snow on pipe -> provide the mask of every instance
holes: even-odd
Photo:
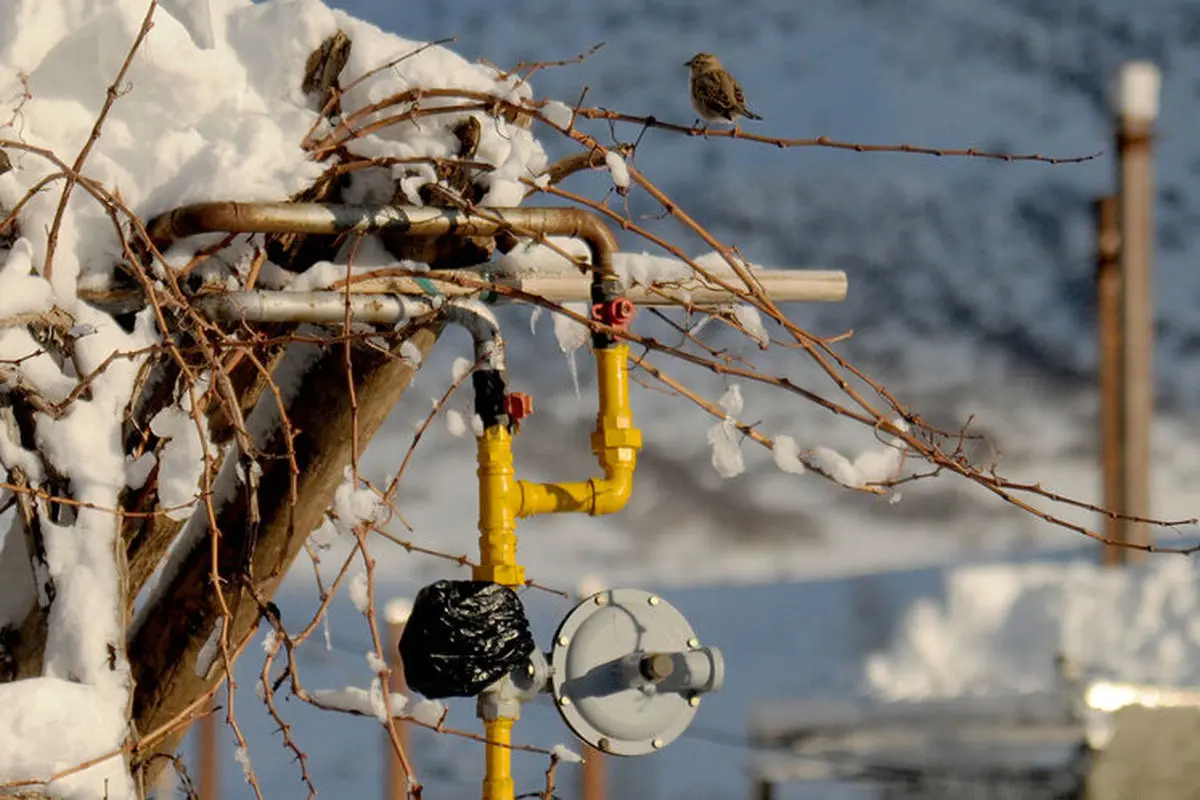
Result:
[[[612,256],[617,248],[615,239],[606,225],[592,213],[577,208],[489,208],[487,217],[457,209],[388,205],[362,205],[307,203],[258,203],[212,202],[184,206],[155,217],[146,226],[155,247],[164,250],[182,238],[205,233],[298,233],[324,235],[386,231],[413,236],[490,236],[504,230],[521,229],[540,235],[558,235],[585,240],[591,250],[592,262],[601,274],[614,274]]]
[[[472,335],[476,357],[486,368],[504,371],[504,345],[499,323],[486,305],[474,298],[413,298],[396,295],[347,295],[333,291],[302,293],[295,292],[243,291],[206,294],[194,298],[194,307],[209,319],[227,322],[342,324],[345,320],[348,302],[351,319],[358,323],[402,324],[443,311],[447,322],[464,327]]]
[[[476,359],[482,367],[500,372],[505,370],[504,353],[504,342],[498,320],[487,306],[477,299],[456,298],[448,302],[445,307],[447,321],[465,328],[471,335],[474,343]]]

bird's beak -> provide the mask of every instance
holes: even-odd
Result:
[[[689,68],[692,64],[692,61],[690,60],[688,61],[683,63],[683,66],[689,66]]]

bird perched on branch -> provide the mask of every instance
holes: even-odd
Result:
[[[690,68],[690,93],[692,105],[699,117],[707,122],[735,123],[739,116],[754,120],[763,119],[747,108],[741,86],[723,67],[718,58],[708,53],[698,53],[684,65]]]

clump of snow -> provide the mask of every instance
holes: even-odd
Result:
[[[125,470],[126,478],[126,484],[130,489],[137,490],[142,489],[157,463],[157,459],[153,452],[147,452],[136,458],[127,458]]]
[[[387,705],[384,699],[384,695],[381,681],[379,677],[375,677],[371,682],[368,694],[368,698],[373,714],[380,723],[385,724],[388,722],[389,716]]]
[[[0,731],[0,785],[11,781],[46,780],[68,768],[102,756],[116,749],[126,733],[125,716],[109,713],[107,700],[99,695],[96,687],[61,678],[39,677],[11,683],[0,683],[0,704],[4,721]],[[132,798],[136,793],[120,753],[87,769],[56,780],[46,787],[51,796],[81,800],[104,796],[112,798]],[[96,792],[97,787],[104,787],[106,792]]]
[[[453,360],[451,369],[452,379],[455,383],[462,381],[474,366],[474,362],[464,357],[457,357]]]
[[[376,711],[377,707],[382,705],[382,688],[377,678],[368,689],[353,686],[340,689],[320,689],[309,692],[314,700],[323,706],[366,716],[377,716]],[[403,693],[391,692],[388,698],[393,716],[401,716],[408,703],[408,699]],[[381,722],[387,723],[386,713]]]
[[[813,448],[808,454],[808,464],[844,486],[851,488],[864,488],[870,484],[883,482],[895,478],[902,468],[905,452],[902,441],[889,438],[881,447],[863,452],[852,461],[840,453],[829,448],[821,447]],[[895,425],[903,430],[905,426],[902,421],[894,421]]]
[[[772,450],[775,463],[782,471],[798,475],[806,474],[807,469],[799,457],[799,448],[793,437],[786,435],[779,435],[774,438]]]
[[[583,759],[579,754],[569,748],[565,745],[560,743],[555,745],[551,750],[552,755],[561,761],[569,763],[582,763]]]
[[[180,521],[191,516],[205,466],[205,447],[208,440],[208,418],[202,414],[198,415],[199,425],[189,412],[191,405],[190,395],[185,393],[179,406],[169,406],[161,410],[150,422],[150,431],[165,442],[158,457],[159,470],[157,482],[159,501],[169,519]]]
[[[410,340],[405,340],[401,345],[399,350],[401,358],[414,368],[418,368],[422,364],[423,358],[420,348]]]
[[[367,577],[364,571],[355,574],[349,583],[347,589],[349,598],[357,610],[361,613],[366,614],[370,606],[370,601]]]
[[[477,437],[482,437],[484,433],[484,426],[482,418],[479,414],[473,414],[471,418],[471,427],[473,434]]]
[[[374,523],[383,517],[383,510],[379,497],[372,489],[358,486],[354,478],[353,470],[347,466],[344,475],[344,480],[335,491],[334,502],[334,509],[336,516],[336,524],[339,531],[347,535],[353,535],[354,529],[363,522]]]
[[[542,113],[546,120],[557,127],[566,130],[570,128],[573,123],[574,117],[574,112],[572,108],[561,101],[551,100],[544,105],[542,109]]]
[[[0,264],[0,319],[25,314],[48,312],[53,304],[53,293],[49,283],[33,273],[34,257],[33,244],[22,236],[13,243],[6,256]]]
[[[734,306],[733,313],[735,318],[749,336],[755,340],[761,348],[766,349],[769,343],[769,336],[757,308],[744,304],[738,304]]]
[[[409,716],[416,721],[428,725],[436,725],[441,721],[447,710],[445,704],[440,701],[422,698],[413,703]]]
[[[717,404],[725,411],[726,417],[708,430],[707,439],[712,448],[712,463],[717,472],[724,478],[731,478],[741,474],[745,468],[740,446],[741,434],[737,427],[735,416],[742,411],[743,403],[740,387],[732,383]]]
[[[235,759],[242,769],[243,776],[247,783],[251,783],[253,772],[250,757],[246,746],[238,746],[235,750],[234,755]]]
[[[463,414],[457,410],[451,409],[446,412],[446,423],[448,432],[453,436],[460,437],[466,433],[467,425]]]
[[[268,655],[273,655],[278,651],[279,643],[277,633],[274,629],[268,629],[264,635],[262,645],[264,652]]]
[[[30,568],[30,555],[27,550],[26,541],[18,519],[14,516],[11,520],[6,534],[0,538],[0,586],[5,587],[0,593],[0,627],[8,625],[19,625],[33,606],[38,592],[33,572]]]
[[[388,667],[385,661],[373,650],[370,650],[365,653],[366,660],[371,671],[377,673],[383,673],[388,671]]]
[[[911,607],[890,650],[870,656],[865,665],[865,677],[871,689],[889,699],[911,699],[977,694],[999,695],[1052,689],[1059,677],[1053,660],[1060,655],[1090,671],[1116,680],[1189,686],[1200,684],[1200,570],[1188,559],[1163,557],[1137,567],[1119,570],[1106,569],[1088,560],[1063,564],[1001,564],[953,568],[945,578],[945,601],[921,600]]]
[[[605,156],[605,162],[610,174],[614,186],[619,190],[624,191],[629,188],[631,181],[628,167],[623,157],[615,151],[609,150]]]
[[[679,259],[653,255],[644,252],[639,254],[629,253],[614,253],[614,267],[626,285],[648,285],[655,282],[667,282],[678,281],[693,277],[693,271],[687,263]]]
[[[509,252],[496,259],[491,265],[496,275],[504,277],[516,277],[570,275],[581,275],[579,263],[571,259],[578,259],[585,264],[590,263],[590,253],[586,244],[582,240],[560,236],[548,236],[545,244],[529,241],[521,242]],[[565,257],[562,253],[568,254],[571,258]]]

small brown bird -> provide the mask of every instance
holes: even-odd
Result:
[[[692,105],[698,115],[706,122],[735,123],[739,116],[754,120],[763,119],[747,108],[741,86],[723,67],[718,58],[708,53],[698,53],[684,65],[690,68],[690,93]]]

